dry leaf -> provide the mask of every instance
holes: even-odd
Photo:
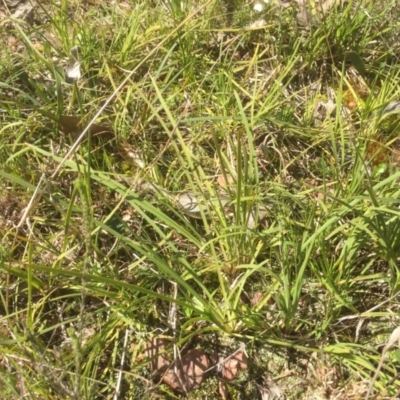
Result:
[[[231,175],[229,174],[225,174],[227,175],[219,175],[217,179],[217,183],[219,187],[225,189],[234,185],[235,181]]]
[[[176,200],[179,205],[184,209],[184,211],[192,213],[197,213],[201,211],[197,197],[191,192],[187,191],[182,193],[178,195]]]
[[[280,387],[276,385],[274,381],[270,378],[263,379],[263,384],[258,386],[262,400],[269,400],[280,399],[284,397],[284,394]]]
[[[316,6],[317,11],[323,10],[322,11],[323,15],[324,14],[328,11],[335,6],[340,5],[343,3],[343,0],[327,0],[320,2],[322,4]]]
[[[76,117],[61,115],[58,121],[59,123],[59,129],[65,133],[69,133],[77,130],[81,132],[85,129],[87,125],[82,123],[82,119]],[[90,132],[95,135],[105,133],[109,133],[111,132],[109,128],[96,124],[92,124],[90,127]]]
[[[394,144],[392,156],[391,160],[393,164],[394,164],[398,167],[400,167],[400,139],[396,139],[395,143]]]
[[[4,2],[8,8],[13,8],[17,7],[20,3],[24,3],[24,1],[22,0],[4,0]]]
[[[256,292],[250,300],[252,307],[254,307],[262,300],[263,296],[262,292]]]
[[[202,349],[192,349],[179,360],[173,363],[168,371],[163,378],[163,382],[167,384],[172,388],[182,393],[187,393],[192,390],[197,389],[201,384],[205,377],[205,374],[209,367],[209,362],[208,358]]]
[[[247,221],[247,225],[248,229],[254,229],[258,223],[262,222],[265,218],[267,215],[267,211],[266,207],[262,206],[254,206],[251,210]]]
[[[250,29],[256,29],[260,28],[265,27],[267,23],[266,22],[264,19],[260,19],[251,23],[248,27]]]
[[[13,48],[17,45],[18,41],[16,37],[12,35],[8,35],[6,41],[7,41],[7,45],[12,48]]]
[[[125,9],[125,10],[130,11],[132,10],[132,4],[129,3],[125,1],[121,1],[117,3],[118,6]]]
[[[234,380],[240,371],[246,370],[248,366],[248,358],[244,350],[242,349],[223,362],[221,372],[223,379],[230,381]]]
[[[86,128],[87,124],[83,123],[83,119],[77,117],[62,115],[57,118],[57,116],[51,113],[42,110],[38,111],[45,116],[58,123],[59,129],[62,132],[66,134],[74,133],[78,134],[82,132]],[[109,128],[101,125],[95,124],[90,125],[90,132],[92,135],[109,134],[113,133]],[[51,127],[54,125],[50,123],[46,126]]]
[[[394,102],[390,102],[384,109],[382,113],[382,115],[389,114],[399,114],[400,112],[400,101],[392,101]]]
[[[126,143],[121,143],[122,151],[123,149],[123,154],[127,156],[130,159],[134,161],[139,168],[144,169],[146,165],[142,158],[142,154],[137,150],[132,149],[132,147]]]
[[[28,24],[32,25],[33,23],[33,14],[34,6],[31,2],[27,1],[25,2],[19,2],[11,16],[13,18],[11,19],[16,19],[25,20]]]
[[[222,399],[223,400],[227,400],[229,399],[229,395],[227,387],[225,383],[221,381],[219,381],[218,390],[219,388],[219,393]]]
[[[165,354],[165,349],[168,344],[170,344],[170,340],[163,338],[152,338],[146,343],[146,347],[145,352],[147,357],[151,360],[149,364],[149,370],[156,373],[156,376],[159,376],[166,372],[170,363],[167,358]]]
[[[297,19],[300,25],[308,26],[310,23],[310,15],[309,11],[307,7],[307,0],[297,0],[299,11],[297,14]]]
[[[67,78],[71,80],[76,80],[80,79],[81,75],[80,69],[79,54],[80,51],[79,46],[75,46],[71,48],[70,52],[70,56],[68,60],[66,71]]]
[[[201,208],[205,203],[201,195],[197,196],[192,191],[187,191],[179,194],[175,199],[176,203],[181,206],[184,211],[191,213],[199,213],[201,210]],[[217,198],[209,200],[209,204],[219,204],[219,203],[223,206],[227,205],[230,201],[228,197],[222,193],[219,192]]]

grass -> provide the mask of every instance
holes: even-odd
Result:
[[[217,398],[222,385],[233,400],[263,398],[278,388],[289,399],[364,399],[386,343],[398,324],[399,260],[399,114],[384,112],[386,105],[399,99],[398,20],[400,10],[395,1],[352,1],[331,8],[324,16],[312,5],[308,24],[300,24],[295,4],[285,8],[269,2],[261,13],[244,1],[149,1],[110,3],[48,2],[37,5],[31,18],[12,18],[14,10],[1,9],[0,96],[0,274],[1,278],[0,385],[4,397],[38,399]],[[148,344],[159,339],[167,341],[161,350],[170,361],[185,355],[192,348],[202,349],[214,361],[207,380],[197,389],[181,395],[156,377],[157,370],[148,370]],[[399,391],[398,351],[389,351],[374,386],[374,394],[393,399]],[[223,382],[223,361],[244,347],[249,361],[233,381]],[[69,50],[79,45],[80,79],[69,79],[64,67],[76,63]]]

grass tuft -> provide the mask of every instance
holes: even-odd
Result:
[[[0,391],[8,398],[57,399],[215,398],[250,399],[281,395],[288,399],[336,398],[353,399],[368,397],[370,390],[384,399],[399,396],[398,353],[387,348],[388,338],[398,325],[399,267],[399,98],[398,21],[400,10],[395,1],[357,0],[326,5],[321,2],[268,2],[257,8],[252,1],[204,1],[74,2],[46,0],[21,17],[21,4],[0,7],[0,38],[4,45],[0,53]],[[178,378],[179,362],[204,352],[209,367],[201,385],[170,382]],[[154,355],[148,351],[152,343],[162,343]],[[71,77],[71,68],[80,73],[80,79]]]

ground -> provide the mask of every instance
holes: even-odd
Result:
[[[24,2],[4,0],[0,7],[0,261],[0,387],[5,399],[175,399],[386,399],[400,397],[397,344],[400,240],[399,43],[400,6],[394,1],[268,1],[178,0]]]

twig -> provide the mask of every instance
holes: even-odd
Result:
[[[384,347],[382,351],[382,354],[376,371],[370,385],[369,389],[365,398],[365,400],[368,400],[373,388],[375,382],[381,369],[387,353],[394,344],[395,344],[398,340],[400,344],[400,327],[397,327],[392,333],[387,343]]]
[[[118,400],[118,394],[120,390],[122,380],[123,368],[126,352],[128,339],[129,335],[129,331],[130,330],[126,329],[124,341],[123,348],[118,376],[117,382],[115,390],[114,400]]]

